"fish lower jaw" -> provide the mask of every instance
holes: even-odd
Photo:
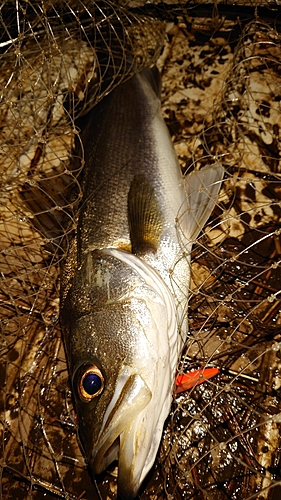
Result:
[[[129,439],[125,432],[120,434],[105,452],[103,447],[102,454],[97,453],[91,462],[91,467],[94,474],[100,474],[103,472],[114,462],[118,465],[118,496],[124,500],[133,500],[137,495],[141,483],[139,474],[135,475],[133,472],[133,456],[129,457],[120,453],[120,447],[122,450],[122,441]]]
[[[120,442],[120,437],[115,440],[115,441],[101,458],[101,460],[93,459],[91,464],[94,474],[99,474],[105,471],[111,464],[118,465],[118,498],[122,498],[124,500],[133,500],[137,495],[141,482],[138,474],[136,478],[132,477],[132,473],[133,463],[127,460],[121,459],[121,465],[119,460]]]
[[[115,461],[118,461],[119,452],[120,448],[120,436],[118,436],[105,452],[103,452],[102,456],[99,456],[99,454],[95,455],[91,462],[91,467],[95,475],[96,474],[101,474],[104,470],[108,468],[111,463]]]
[[[136,464],[136,460],[139,453],[139,447],[141,439],[140,433],[145,435],[146,430],[139,426],[139,421],[142,421],[142,412],[145,412],[150,403],[152,394],[143,378],[138,374],[129,366],[124,365],[122,370],[118,377],[114,395],[106,411],[100,433],[94,448],[90,462],[94,474],[99,474],[105,470],[113,461],[118,460],[118,494],[125,500],[132,500],[137,494],[140,484],[140,478],[143,467]],[[145,462],[146,456],[146,447],[142,456],[142,461]]]

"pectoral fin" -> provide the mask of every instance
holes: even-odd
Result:
[[[131,242],[132,246],[132,253],[138,254],[150,251],[156,252],[159,245],[163,227],[163,219],[155,190],[144,174],[138,174],[133,177],[128,197],[128,216]]]
[[[198,171],[194,171],[185,178],[184,183],[187,196],[187,210],[182,216],[182,228],[185,236],[190,242],[194,242],[210,216],[216,204],[222,181],[224,174],[224,168],[219,164],[213,164],[205,167]]]

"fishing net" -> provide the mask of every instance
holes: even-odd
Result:
[[[239,15],[236,7],[186,2],[147,5],[141,1],[112,3],[103,1],[15,1],[0,2],[0,119],[0,165],[1,173],[0,204],[0,312],[1,316],[0,361],[1,498],[115,499],[117,490],[115,469],[103,474],[95,488],[80,450],[59,321],[59,282],[60,262],[67,247],[67,235],[74,223],[76,210],[82,195],[79,178],[84,160],[73,162],[83,116],[107,93],[135,72],[158,61],[163,76],[163,110],[184,174],[213,162],[219,162],[225,167],[225,176],[218,203],[209,222],[193,248],[191,292],[189,303],[190,334],[179,367],[180,372],[213,366],[220,368],[219,375],[175,397],[155,465],[138,496],[143,499],[279,499],[281,494],[280,467],[281,378],[280,371],[280,219],[281,53],[278,6],[267,2],[240,2]]]

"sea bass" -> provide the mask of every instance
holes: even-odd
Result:
[[[190,275],[190,253],[192,244],[210,215],[216,202],[223,174],[223,168],[216,164],[183,178],[168,130],[162,117],[160,99],[160,78],[157,68],[144,70],[116,88],[93,109],[81,134],[85,163],[82,185],[83,197],[79,211],[76,231],[63,267],[61,290],[61,320],[81,439],[89,463],[94,473],[99,475],[113,460],[118,460],[118,492],[123,499],[133,499],[154,462],[161,438],[164,422],[170,410],[176,368],[182,348],[187,336],[187,306]]]

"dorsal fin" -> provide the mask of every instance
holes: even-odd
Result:
[[[133,179],[130,188],[128,196],[128,218],[132,248],[132,253],[137,254],[143,254],[147,252],[156,252],[159,245],[163,227],[163,218],[154,187],[152,185],[144,174],[136,174]]]
[[[190,242],[194,242],[209,218],[217,202],[219,192],[224,174],[224,169],[222,165],[218,164],[208,165],[198,171],[194,171],[184,179],[184,184],[187,197],[187,212],[183,215],[182,228],[185,236]]]

